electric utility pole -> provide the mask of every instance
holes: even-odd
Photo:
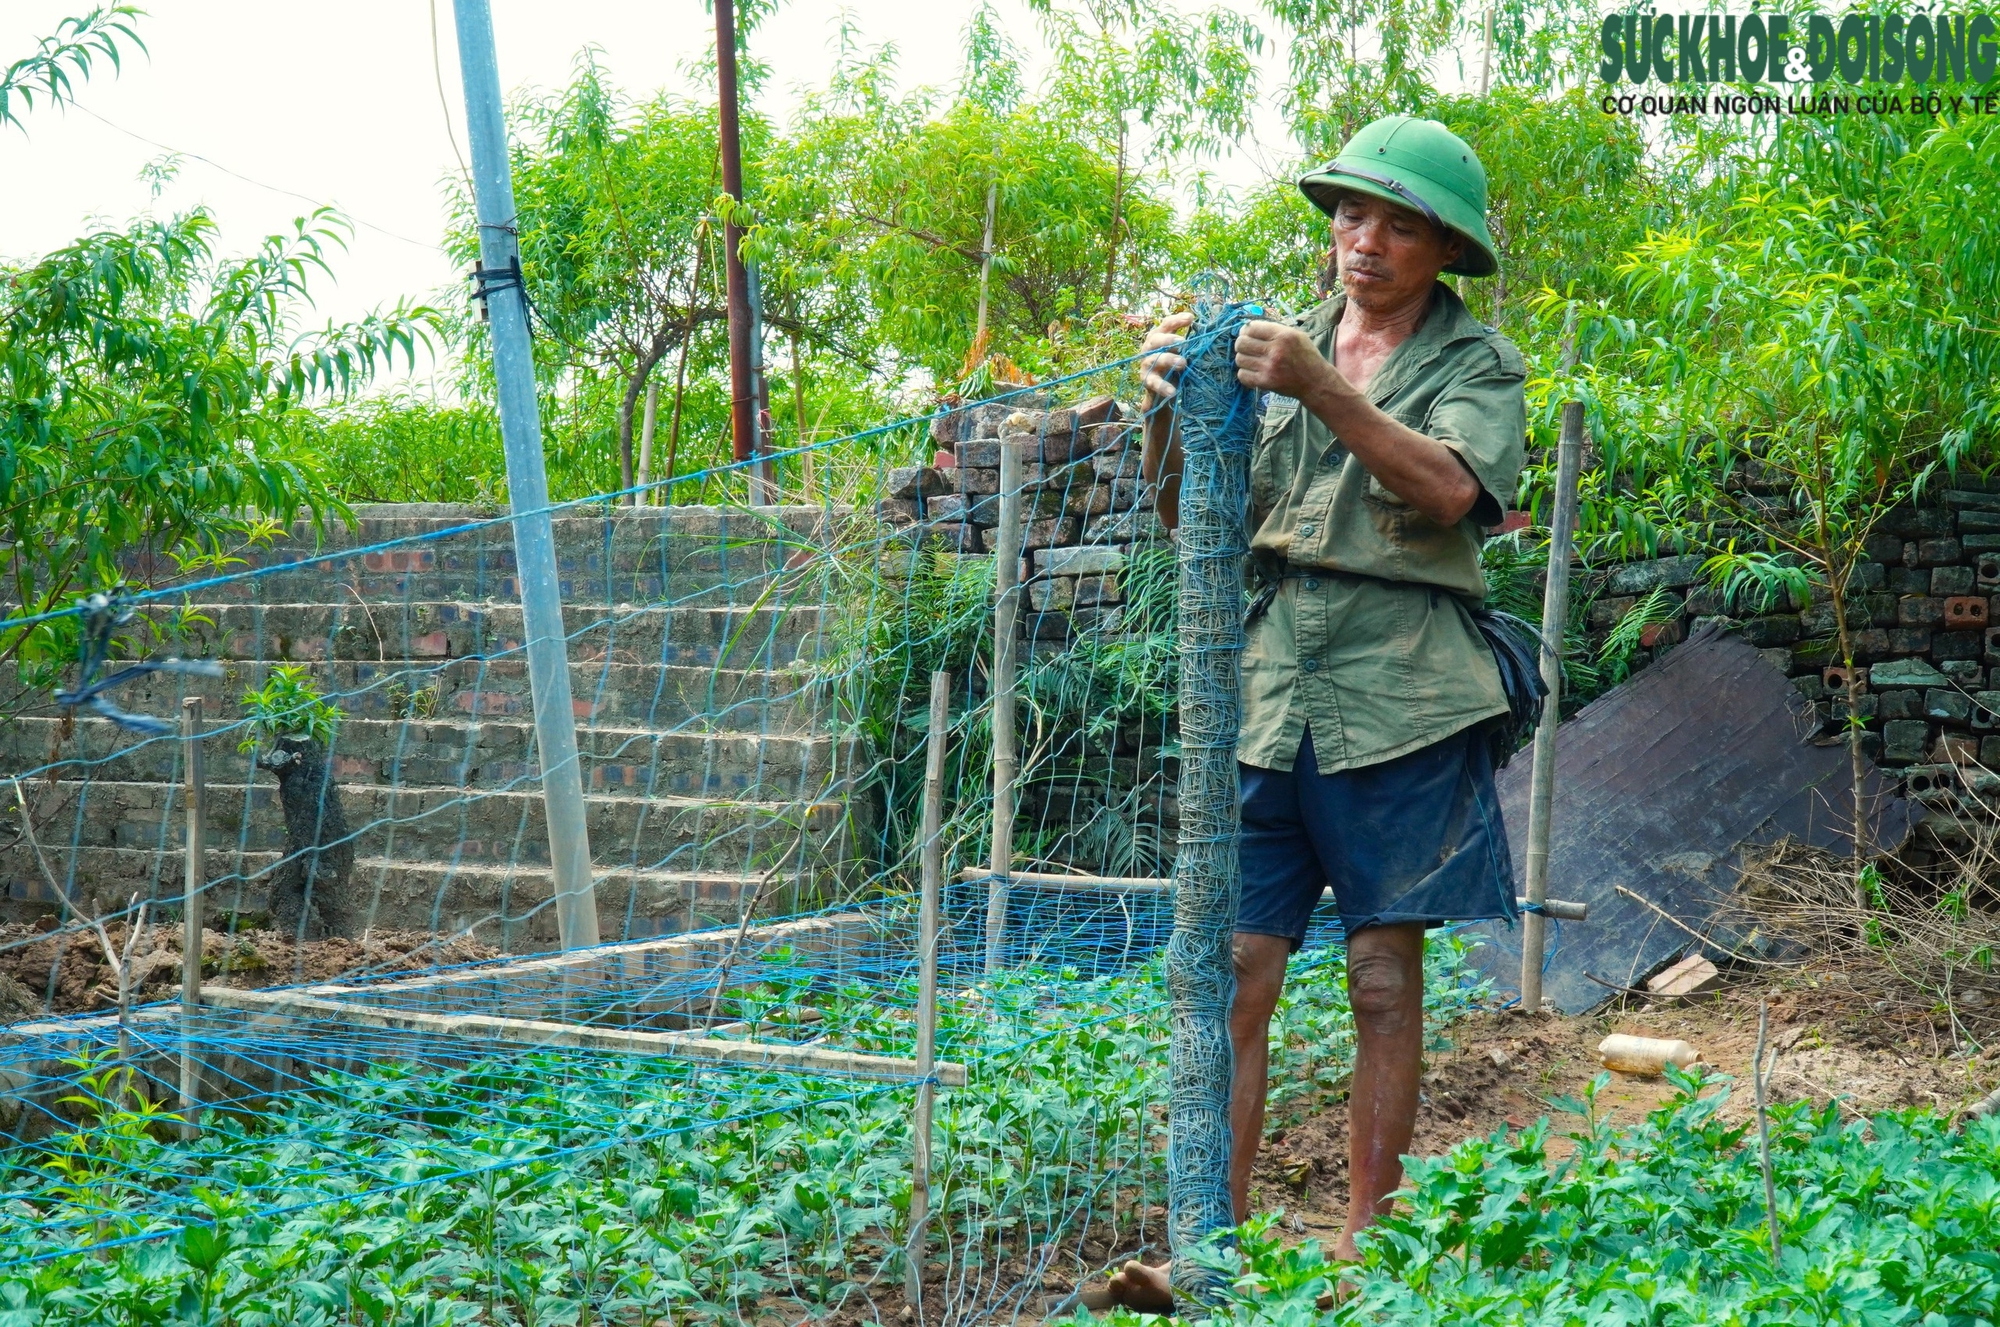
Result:
[[[481,256],[480,286],[487,309],[509,490],[556,909],[562,948],[595,946],[599,936],[557,568],[536,390],[527,296],[522,280],[514,201],[489,0],[453,0],[472,161],[472,182]]]
[[[747,274],[740,251],[742,232],[732,213],[725,221],[724,244],[728,321],[733,459],[740,463],[758,455],[757,410],[752,380],[752,331]],[[719,148],[724,191],[734,205],[741,205],[744,195],[739,124],[735,26],[732,0],[714,0],[719,98]],[[749,476],[753,503],[768,499],[757,491],[763,486],[754,472]]]

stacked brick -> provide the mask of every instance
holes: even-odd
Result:
[[[1850,581],[1845,608],[1863,688],[1858,706],[1869,754],[1881,764],[1900,771],[1909,792],[1937,805],[1962,809],[1999,790],[2000,730],[2000,485],[1963,480],[1922,504],[1893,508],[1878,522]],[[1681,556],[1620,565],[1596,576],[1590,626],[1606,631],[1648,593],[1662,586],[1680,598],[1679,616],[1650,630],[1641,664],[1709,618],[1738,631],[1815,703],[1827,736],[1845,732],[1848,708],[1833,605],[1824,589],[1800,612],[1749,612],[1699,580],[1700,556]]]
[[[1077,631],[1120,632],[1123,594],[1120,578],[1134,545],[1163,541],[1167,535],[1154,514],[1152,495],[1141,478],[1139,433],[1130,409],[1106,396],[1063,409],[1022,409],[1013,402],[977,406],[937,419],[933,432],[938,464],[893,469],[878,514],[896,527],[967,553],[992,552],[1000,501],[1000,458],[1004,448],[1018,448],[1022,458],[1025,526],[1022,574],[1028,598],[1025,620],[1032,638],[1047,641],[1064,641]]]
[[[1168,542],[1140,473],[1141,435],[1132,408],[1104,396],[1069,408],[1050,408],[1049,402],[977,405],[938,420],[933,432],[938,463],[892,471],[888,497],[876,510],[908,540],[943,542],[964,552],[991,554],[999,512],[999,467],[1003,448],[1019,447],[1024,481],[1025,534],[1020,574],[1026,597],[1021,622],[1031,658],[1061,657],[1084,632],[1100,644],[1131,639],[1136,625],[1126,623],[1126,575],[1136,548]],[[1177,831],[1171,716],[1165,723],[1124,723],[1115,732],[1051,734],[1035,778],[1018,791],[1023,824],[1040,826],[1047,852],[1079,870],[1150,874],[1166,871]],[[1113,822],[1136,855],[1109,862],[1099,860],[1104,825]]]

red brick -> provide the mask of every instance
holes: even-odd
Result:
[[[1985,628],[1988,621],[1988,604],[1986,598],[1975,596],[1951,596],[1944,601],[1944,625],[1949,629]]]

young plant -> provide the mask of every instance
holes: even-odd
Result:
[[[255,764],[277,775],[286,826],[287,854],[270,875],[270,912],[274,926],[297,939],[317,938],[327,931],[326,915],[345,892],[355,851],[337,789],[329,777],[328,756],[342,717],[341,709],[324,699],[303,665],[275,665],[262,687],[247,691],[242,699],[248,722],[239,750],[256,751]]]

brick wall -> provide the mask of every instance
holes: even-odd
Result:
[[[2000,484],[1963,480],[1924,504],[1896,508],[1880,521],[1849,587],[1848,610],[1865,691],[1860,703],[1869,755],[1902,774],[1912,793],[1939,804],[1963,800],[1959,794],[2000,791],[2000,766]],[[937,464],[896,470],[880,513],[898,526],[936,533],[966,552],[990,552],[997,513],[999,449],[1012,444],[1023,449],[1031,515],[1022,570],[1029,596],[1024,629],[1040,648],[1055,648],[1083,627],[1117,633],[1122,595],[1119,577],[1134,546],[1166,540],[1139,475],[1138,429],[1131,408],[1100,397],[1072,408],[980,405],[937,422]],[[1683,555],[1582,571],[1572,592],[1594,596],[1588,616],[1593,650],[1624,616],[1658,588],[1670,594],[1674,617],[1643,632],[1635,667],[1643,667],[1709,618],[1739,632],[1814,702],[1828,737],[1844,731],[1846,704],[1832,605],[1823,589],[1801,611],[1757,611],[1731,601],[1700,578],[1702,555]]]
[[[1963,480],[1925,503],[1892,509],[1879,523],[1851,580],[1846,607],[1865,692],[1858,703],[1870,756],[1900,775],[1910,793],[1936,805],[1968,809],[1968,796],[2000,790],[2000,753],[2000,626],[2000,576],[2000,485]],[[1681,556],[1625,564],[1581,577],[1580,586],[1597,594],[1589,614],[1594,643],[1654,588],[1664,587],[1680,601],[1676,619],[1654,629],[1639,665],[1669,648],[1697,623],[1709,618],[1738,631],[1815,703],[1826,737],[1844,733],[1848,708],[1831,598],[1822,587],[1802,611],[1760,612],[1724,601],[1723,594],[1699,581],[1700,556]]]
[[[1134,411],[1107,396],[1071,407],[1022,409],[1016,402],[980,406],[937,420],[932,434],[938,449],[935,464],[894,469],[878,513],[898,527],[925,532],[964,552],[991,553],[999,509],[999,466],[1002,447],[1018,447],[1022,453],[1026,523],[1022,570],[1027,596],[1026,629],[1032,639],[1060,643],[1082,628],[1118,634],[1123,593],[1119,579],[1133,546],[1167,540],[1154,512],[1152,495],[1139,476],[1140,446]]]
[[[939,420],[932,435],[938,451],[933,465],[894,470],[878,514],[912,536],[937,537],[966,553],[991,553],[998,518],[999,466],[1003,446],[1021,448],[1027,521],[1021,573],[1026,596],[1021,620],[1030,660],[1066,651],[1083,631],[1102,644],[1130,638],[1125,619],[1125,576],[1134,548],[1168,542],[1140,473],[1140,436],[1133,408],[1101,396],[1069,408],[1051,408],[1049,401],[981,405]],[[1168,755],[1172,716],[1163,724],[1128,723],[1098,740],[1080,732],[1057,734],[1043,753],[1047,763],[1021,794],[1023,832],[1038,830],[1057,858],[1085,871],[1101,866],[1065,834],[1087,834],[1092,819],[1108,815],[1120,821],[1134,840],[1150,838],[1155,848],[1139,869],[1165,871],[1177,832],[1176,763]]]

